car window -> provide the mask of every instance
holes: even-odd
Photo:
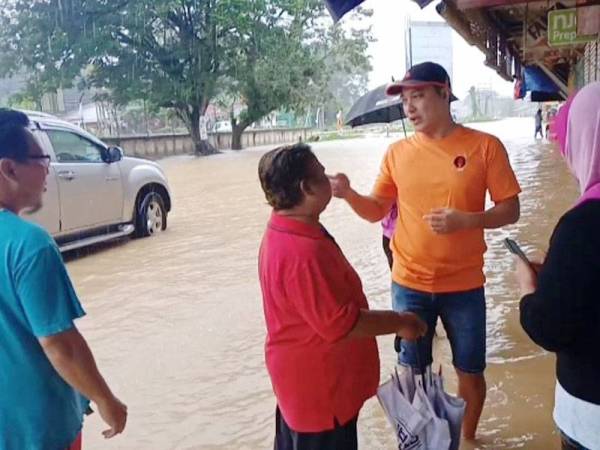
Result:
[[[67,131],[51,130],[47,130],[47,134],[52,144],[58,162],[72,162],[95,163],[103,162],[102,157],[102,148],[98,145],[76,134]]]

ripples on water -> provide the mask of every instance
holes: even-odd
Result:
[[[263,362],[264,327],[256,259],[260,239],[269,213],[258,184],[257,163],[264,150],[253,150],[200,159],[180,157],[162,161],[172,185],[174,208],[167,233],[155,239],[137,240],[103,247],[69,258],[68,267],[89,316],[78,323],[94,349],[99,365],[118,395],[129,405],[130,416],[127,433],[111,441],[102,440],[100,417],[89,417],[84,438],[87,449],[272,449],[274,400]],[[514,226],[485,233],[489,248],[486,259],[488,314],[488,399],[480,427],[481,442],[462,448],[501,449],[541,449],[557,448],[551,417],[553,397],[553,359],[530,342],[518,325],[518,295],[512,275],[512,261],[500,242],[508,234],[529,250],[545,247],[555,222],[575,199],[575,185],[550,144],[532,139],[533,120],[515,119],[476,126],[503,139],[523,189],[521,221]],[[343,202],[334,200],[322,219],[362,278],[372,308],[389,308],[389,274],[380,243],[380,226],[359,220]],[[393,138],[370,138],[314,144],[314,150],[329,172],[347,172],[358,191],[369,192],[384,152]],[[395,449],[393,434],[374,398],[365,405],[359,423],[360,445],[365,449]],[[436,341],[436,360],[444,365],[450,391],[456,387],[446,340]],[[391,372],[394,359],[391,337],[379,338],[383,379]]]

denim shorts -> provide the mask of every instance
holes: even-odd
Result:
[[[400,312],[409,311],[417,314],[428,324],[428,330],[427,335],[416,343],[402,340],[401,347],[398,357],[398,363],[419,369],[419,363],[424,367],[432,364],[432,344],[437,318],[441,318],[451,346],[453,358],[453,365],[462,372],[474,374],[482,373],[486,366],[486,317],[485,294],[483,287],[463,292],[441,293],[430,293],[414,290],[392,282],[392,305],[394,310]],[[417,362],[417,348],[419,357]]]

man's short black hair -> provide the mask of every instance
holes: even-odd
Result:
[[[28,136],[26,132],[29,126],[30,122],[26,114],[15,110],[4,108],[0,108],[0,158],[9,158],[18,161],[24,161],[27,157],[29,149],[29,143]]]
[[[307,144],[297,144],[277,148],[263,155],[260,160],[258,169],[261,185],[268,203],[276,210],[290,209],[300,204],[304,198],[301,188],[301,181],[311,179],[311,162],[317,158]]]

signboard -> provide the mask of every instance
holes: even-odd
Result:
[[[579,45],[584,44],[587,42],[596,40],[597,35],[579,35],[577,32],[577,8],[557,10],[548,12],[548,44],[553,47]]]
[[[508,6],[515,4],[525,3],[524,0],[456,0],[456,5],[459,10],[465,10],[486,7]]]

